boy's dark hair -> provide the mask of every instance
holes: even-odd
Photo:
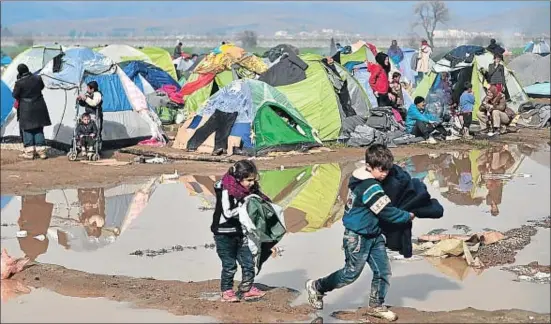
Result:
[[[369,147],[366,151],[365,156],[365,160],[366,164],[373,168],[379,168],[384,171],[387,171],[391,169],[393,165],[394,159],[392,152],[384,145],[380,144],[374,144]]]
[[[258,171],[256,166],[252,161],[248,160],[242,160],[237,162],[228,170],[228,174],[232,176],[238,181],[240,181],[252,175],[257,175]]]
[[[464,88],[465,90],[473,88],[472,87],[472,83],[468,81],[467,80],[464,84]]]
[[[416,96],[418,97],[415,97],[414,102],[415,105],[417,105],[425,101],[426,100],[422,97],[420,96]]]
[[[85,114],[84,112],[81,116],[81,120],[82,119],[86,117],[91,118],[91,117],[90,113],[85,112]]]
[[[88,88],[89,87],[95,91],[99,91],[99,86],[97,82],[96,81],[92,81],[87,84]]]
[[[395,72],[392,74],[392,78],[401,77],[401,73],[399,72]]]

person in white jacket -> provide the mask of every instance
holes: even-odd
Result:
[[[422,40],[420,50],[419,48],[418,54],[418,58],[416,71],[418,74],[418,79],[417,83],[418,83],[423,79],[424,75],[430,71],[430,67],[429,60],[432,54],[432,49],[431,47],[426,40]]]

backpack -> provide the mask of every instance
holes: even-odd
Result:
[[[177,111],[173,109],[171,109],[165,106],[161,106],[157,108],[157,114],[160,120],[163,125],[173,124],[176,116]]]
[[[383,132],[387,132],[391,131],[402,130],[402,127],[396,122],[392,108],[388,107],[379,107],[371,109],[369,117],[367,120],[366,125]]]

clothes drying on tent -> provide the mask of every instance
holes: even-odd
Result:
[[[103,96],[103,128],[102,137],[104,146],[122,146],[137,143],[140,139],[154,138],[161,142],[165,141],[164,133],[160,127],[160,121],[155,113],[148,108],[145,96],[120,68],[116,66],[112,60],[87,48],[76,48],[67,50],[62,58],[63,63],[61,71],[53,73],[53,61],[49,62],[40,73],[45,84],[43,95],[48,107],[52,125],[44,130],[46,139],[62,146],[71,145],[74,129],[79,116],[82,112],[77,105],[77,96],[85,91],[86,84],[91,81],[96,81]],[[15,118],[2,126],[1,137],[19,137],[19,125]]]
[[[130,79],[146,94],[152,93],[149,91],[145,91],[148,84],[154,91],[159,89],[165,85],[171,85],[176,87],[179,92],[180,86],[177,81],[172,78],[169,74],[160,68],[142,61],[129,61],[118,64]]]
[[[213,115],[209,117],[206,123],[197,129],[193,135],[189,140],[187,146],[188,150],[195,151],[213,132],[215,135],[214,152],[220,149],[227,150],[228,148],[228,138],[229,136],[238,114],[237,112],[228,113],[216,110]]]
[[[273,86],[283,86],[303,81],[306,77],[306,73],[305,71],[309,66],[293,52],[284,52],[279,58],[279,62],[269,68],[266,72],[261,75],[258,80],[265,82]]]
[[[283,53],[293,53],[296,55],[294,56],[299,55],[299,49],[291,45],[285,44],[280,44],[276,46],[265,52],[262,56],[264,58],[268,58],[271,63],[275,62],[279,57],[283,55]]]
[[[235,136],[241,139],[242,147],[248,154],[259,155],[272,151],[302,149],[319,146],[321,142],[317,137],[315,130],[308,124],[304,118],[281,92],[263,82],[255,80],[236,80],[223,88],[210,98],[203,108],[198,111],[198,119],[210,118],[218,111],[228,114],[237,113],[236,119],[230,132],[230,136]]]

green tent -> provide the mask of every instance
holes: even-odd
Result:
[[[321,142],[312,128],[304,118],[293,106],[283,94],[267,84],[256,80],[245,79],[234,81],[211,97],[197,114],[201,116],[211,116],[216,110],[228,113],[238,112],[237,118],[232,129],[231,135],[241,137],[244,149],[253,151],[256,156],[272,151],[293,150],[320,146]]]
[[[305,54],[298,56],[309,65],[306,71],[306,79],[293,84],[277,87],[277,89],[287,96],[292,104],[299,110],[304,117],[318,132],[322,141],[332,141],[342,138],[347,123],[351,120],[357,120],[358,116],[366,120],[371,107],[367,94],[361,85],[338,63],[331,65],[337,70],[338,74],[322,61],[324,57],[314,54]],[[342,102],[347,96],[350,100],[346,102]]]
[[[227,85],[233,81],[234,77],[231,71],[225,71],[217,74],[213,81],[212,81],[203,87],[195,91],[189,95],[184,96],[185,108],[188,112],[195,112],[213,95],[221,88]],[[186,83],[190,83],[199,80],[200,74],[196,73],[192,73],[187,79]]]
[[[165,50],[161,48],[157,47],[146,47],[142,48],[137,48],[149,57],[153,63],[155,65],[165,71],[170,75],[177,81],[177,77],[176,70],[173,63],[172,64],[172,59],[169,53]]]
[[[488,70],[489,65],[493,63],[493,55],[487,51],[482,54],[474,56],[472,63],[461,62],[452,68],[448,60],[444,58],[440,60],[433,65],[432,71],[426,74],[413,93],[412,97],[420,96],[426,98],[428,107],[434,100],[431,99],[434,94],[435,98],[439,88],[439,82],[443,73],[456,75],[457,82],[453,97],[457,102],[463,87],[460,85],[467,81],[471,81],[473,88],[473,93],[475,97],[475,105],[473,111],[473,121],[478,119],[476,115],[485,96],[485,89],[488,85],[480,71],[480,67]],[[527,95],[511,70],[505,68],[506,88],[509,94],[510,99],[507,106],[511,108],[515,111],[518,111],[519,106],[529,100]]]

